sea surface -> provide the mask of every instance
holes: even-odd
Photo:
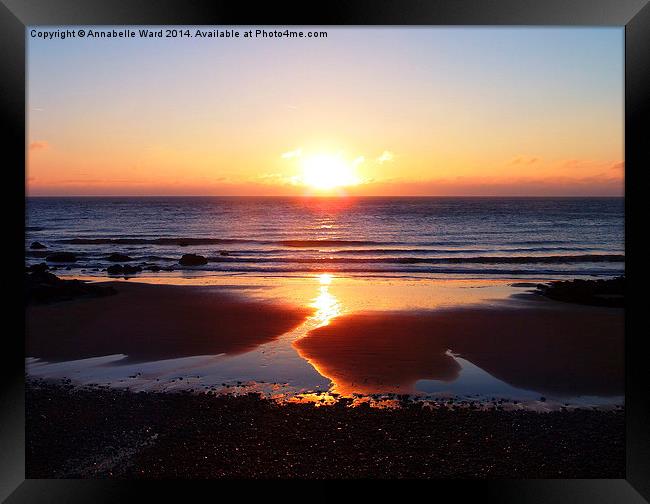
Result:
[[[151,197],[61,198],[28,198],[26,217],[26,255],[28,264],[42,262],[52,252],[74,252],[78,260],[56,264],[59,270],[105,277],[109,253],[123,253],[133,259],[129,263],[146,269],[157,266],[169,272],[201,274],[286,275],[326,272],[345,274],[439,278],[451,277],[502,278],[533,277],[537,278],[604,277],[624,274],[624,198],[383,198]],[[204,266],[182,267],[178,258],[189,253],[204,255],[210,261]],[[35,240],[48,248],[36,250],[29,248]]]

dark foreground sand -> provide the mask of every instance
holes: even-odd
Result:
[[[27,306],[26,355],[50,361],[69,360],[124,353],[130,361],[146,361],[189,356],[225,353],[232,354],[244,352],[274,339],[297,326],[312,312],[308,309],[255,300],[240,295],[233,289],[122,283],[109,283],[118,293],[112,296]]]
[[[579,410],[544,413],[521,411],[454,409],[429,410],[412,403],[394,411],[344,405],[317,407],[310,404],[279,404],[253,396],[240,397],[180,394],[133,393],[114,390],[81,389],[32,381],[27,389],[27,478],[40,478],[367,478],[624,478],[624,411]]]

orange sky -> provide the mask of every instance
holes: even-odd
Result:
[[[545,29],[330,29],[327,39],[291,41],[103,40],[29,41],[27,189],[29,195],[284,195],[307,194],[410,195],[623,195],[623,120],[622,29]]]

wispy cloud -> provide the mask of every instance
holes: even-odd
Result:
[[[518,156],[511,160],[510,164],[515,165],[531,165],[539,162],[542,160],[538,157],[520,156]]]
[[[297,148],[297,149],[283,153],[281,156],[283,159],[287,159],[298,158],[302,156],[302,150],[301,148]]]
[[[564,173],[583,173],[586,177],[589,173],[593,174],[617,171],[622,175],[624,171],[625,165],[624,161],[616,160],[573,159],[560,160],[552,165],[558,171]]]
[[[44,150],[48,148],[49,148],[49,146],[48,142],[44,141],[34,141],[29,144],[29,150]]]
[[[391,151],[385,150],[376,160],[379,164],[383,164],[383,163],[392,161],[394,157],[394,155]]]
[[[479,177],[475,176],[414,180],[396,178],[372,181],[352,188],[353,194],[360,195],[441,196],[620,196],[624,194],[623,177],[610,174],[598,174],[591,176],[580,177],[570,176],[515,177]]]

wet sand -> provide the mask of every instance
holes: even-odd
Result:
[[[497,378],[517,387],[567,397],[583,395],[614,396],[623,394],[624,374],[623,309],[581,306],[545,300],[538,300],[513,307],[473,307],[425,311],[373,312],[357,313],[336,318],[328,325],[315,329],[294,344],[299,353],[323,374],[335,382],[337,392],[345,394],[356,392],[369,394],[385,392],[412,393],[417,380],[426,379],[449,381],[456,379],[460,368],[447,349],[468,360]]]
[[[498,406],[487,411],[452,407],[428,409],[417,403],[406,403],[400,409],[350,408],[343,401],[334,406],[315,407],[310,404],[280,404],[251,395],[239,397],[210,395],[137,393],[112,389],[78,388],[32,381],[28,384],[26,400],[26,465],[28,478],[428,478],[624,478],[624,411],[600,411],[585,409],[544,413],[501,410]]]
[[[245,352],[261,344],[271,341],[302,323],[312,313],[311,309],[247,298],[235,289],[142,284],[121,282],[111,282],[118,294],[109,297],[94,299],[82,299],[27,307],[26,355],[50,361],[71,360],[116,354],[126,354],[129,361],[147,361],[199,355],[234,354]]]
[[[27,356],[51,362],[124,354],[121,364],[140,363],[184,357],[243,353],[257,348],[296,328],[313,315],[322,326],[314,329],[313,323],[292,342],[293,349],[321,375],[333,381],[333,391],[342,394],[415,393],[418,380],[435,380],[445,383],[455,382],[462,370],[455,354],[513,387],[559,398],[574,398],[580,396],[614,397],[623,396],[623,309],[585,306],[548,300],[532,294],[517,295],[509,301],[469,303],[432,309],[371,310],[365,309],[339,314],[336,299],[323,286],[314,302],[299,307],[298,302],[247,295],[248,288],[159,285],[121,282],[109,282],[118,295],[29,306],[27,310]]]

